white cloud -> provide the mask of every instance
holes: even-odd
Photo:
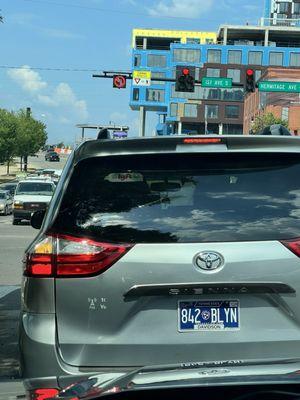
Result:
[[[214,0],[161,0],[152,7],[153,8],[148,9],[149,14],[155,16],[162,16],[160,15],[179,17],[196,18],[208,11],[213,7]]]
[[[40,75],[37,72],[30,69],[30,66],[26,65],[19,69],[9,69],[7,73],[9,77],[13,80],[25,91],[32,93],[38,92],[43,89],[47,87],[47,83],[41,79]]]
[[[73,90],[68,83],[63,82],[59,83],[55,88],[50,88],[47,83],[43,80],[38,72],[34,71],[28,66],[23,66],[22,69],[10,69],[7,73],[10,78],[15,82],[25,91],[30,94],[35,102],[46,107],[56,108],[60,114],[62,112],[65,119],[76,118],[76,122],[79,121],[86,120],[88,116],[87,105],[85,100],[79,100]]]

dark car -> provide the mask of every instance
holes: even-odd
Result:
[[[53,151],[46,153],[45,157],[45,161],[55,161],[59,162],[60,160],[59,154]]]

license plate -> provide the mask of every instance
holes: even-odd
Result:
[[[201,331],[232,331],[240,329],[240,306],[238,300],[232,300],[226,301],[218,300],[206,301],[179,301],[178,306],[178,323],[180,332]]]

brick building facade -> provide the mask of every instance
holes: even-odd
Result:
[[[288,121],[289,131],[300,134],[300,93],[270,92],[261,92],[257,89],[255,93],[252,93],[246,96],[244,106],[244,125],[243,134],[249,134],[253,122],[256,116],[262,114],[271,112],[277,117]],[[300,69],[296,68],[295,69],[285,68],[267,68],[261,78],[262,81],[277,81],[300,82]]]

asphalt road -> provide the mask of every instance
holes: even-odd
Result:
[[[38,232],[32,228],[28,222],[24,222],[19,225],[12,225],[12,216],[0,216],[0,385],[5,381],[18,378],[19,365],[18,342],[18,324],[20,308],[20,287],[22,276],[22,261],[25,250],[32,241]],[[30,168],[49,168],[62,169],[68,157],[63,155],[60,162],[45,162],[43,154],[38,157],[30,157],[29,162]],[[0,399],[2,398],[0,393]]]
[[[60,161],[58,162],[53,162],[45,161],[45,155],[44,153],[40,153],[39,152],[38,157],[29,157],[28,162],[29,167],[32,168],[38,168],[36,169],[44,168],[63,169],[64,166],[68,157],[68,155],[61,154],[60,157]]]

